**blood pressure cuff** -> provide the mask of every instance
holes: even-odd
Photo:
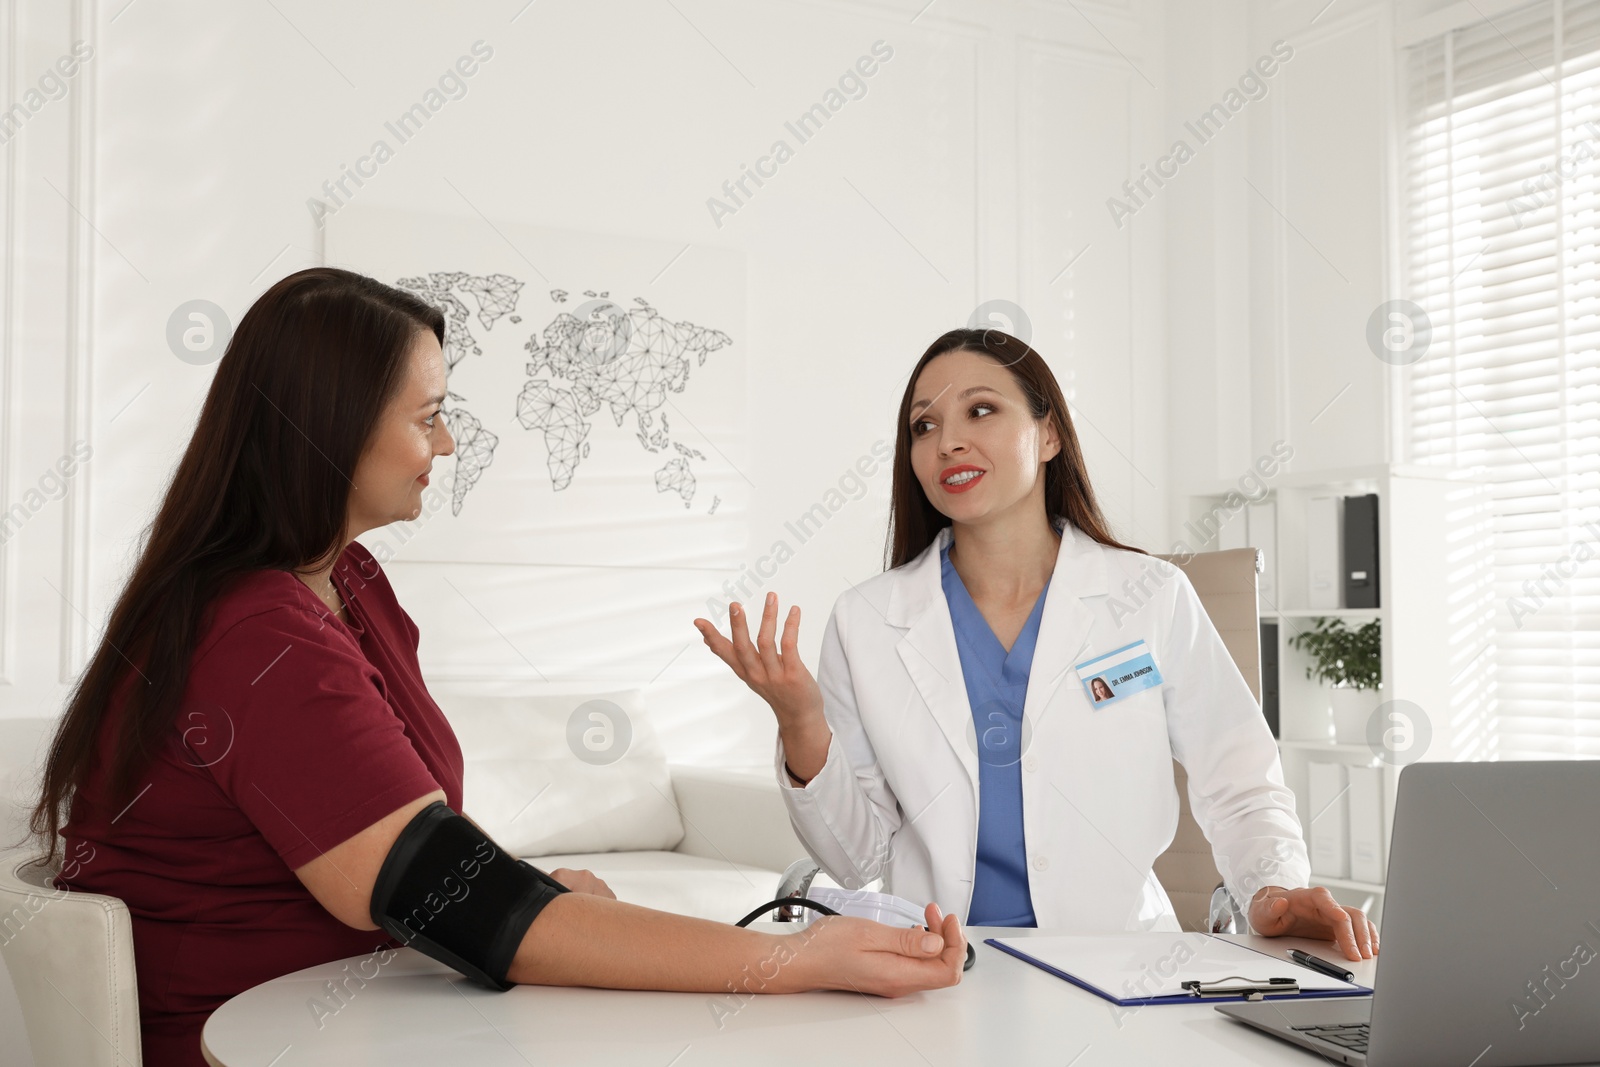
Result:
[[[505,979],[523,936],[547,902],[569,890],[526,862],[509,856],[469,820],[437,800],[415,815],[395,840],[379,872],[371,899],[370,918],[388,934],[484,985],[503,992],[513,985]]]

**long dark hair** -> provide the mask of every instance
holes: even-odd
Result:
[[[318,570],[341,550],[353,471],[386,404],[402,384],[407,353],[423,329],[443,342],[445,321],[441,312],[408,293],[346,270],[313,267],[285,277],[262,295],[242,317],[217,368],[188,447],[169,482],[136,564],[109,617],[97,649],[70,695],[45,763],[41,796],[30,817],[30,832],[47,838],[48,856],[53,861],[72,800],[96,764],[98,734],[119,689],[127,695],[106,775],[111,805],[121,806],[157,749],[172,735],[188,679],[193,650],[213,598],[233,579],[254,569]]]
[[[934,358],[953,351],[970,351],[994,360],[1008,371],[1026,396],[1034,419],[1049,418],[1062,444],[1057,454],[1045,463],[1045,505],[1048,517],[1062,516],[1100,545],[1143,552],[1112,537],[1087,476],[1083,455],[1061,389],[1043,357],[1022,340],[996,329],[955,329],[934,340],[911,371],[899,409],[893,465],[891,515],[886,550],[886,568],[898,567],[917,557],[951,521],[931,504],[912,470],[910,416],[913,394],[919,374]]]

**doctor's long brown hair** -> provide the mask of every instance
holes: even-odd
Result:
[[[159,748],[177,742],[178,719],[194,648],[211,602],[231,579],[256,569],[314,570],[339,551],[355,466],[387,402],[403,381],[407,355],[422,330],[444,342],[444,314],[416,296],[353,272],[313,267],[289,275],[271,287],[244,313],[215,372],[190,441],[167,487],[130,576],[114,606],[93,656],[71,692],[45,762],[41,795],[28,825],[54,858],[74,794],[98,770],[113,810],[130,802],[137,778]],[[97,767],[98,739],[108,713],[119,694],[126,700],[117,719],[110,766]]]
[[[1062,444],[1056,456],[1046,462],[1044,496],[1047,515],[1064,517],[1090,538],[1105,546],[1143,552],[1112,537],[1088,479],[1083,456],[1061,389],[1044,359],[1022,340],[996,329],[955,329],[937,338],[911,371],[899,409],[893,465],[890,527],[886,549],[886,567],[895,568],[913,560],[933,542],[939,531],[952,523],[931,504],[911,467],[910,411],[917,379],[929,362],[945,353],[964,350],[987,356],[1003,366],[1012,376],[1028,400],[1034,419],[1050,419]]]

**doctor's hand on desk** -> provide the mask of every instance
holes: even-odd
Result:
[[[801,785],[820,772],[826,760],[831,733],[823,714],[823,701],[819,686],[796,651],[801,609],[792,605],[785,620],[781,641],[776,636],[778,601],[775,593],[768,593],[755,642],[747,632],[745,612],[737,601],[729,606],[731,640],[722,636],[713,623],[701,617],[693,620],[710,650],[774,710],[791,776]]]
[[[1325,887],[1290,889],[1270,885],[1257,892],[1250,905],[1248,921],[1255,933],[1266,936],[1293,936],[1334,941],[1349,960],[1359,960],[1372,957],[1378,950],[1378,932],[1361,909],[1340,905]]]

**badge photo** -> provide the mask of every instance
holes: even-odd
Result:
[[[1108,706],[1136,693],[1162,684],[1162,678],[1145,641],[1141,640],[1095,657],[1078,664],[1074,668],[1092,706],[1097,709]]]

